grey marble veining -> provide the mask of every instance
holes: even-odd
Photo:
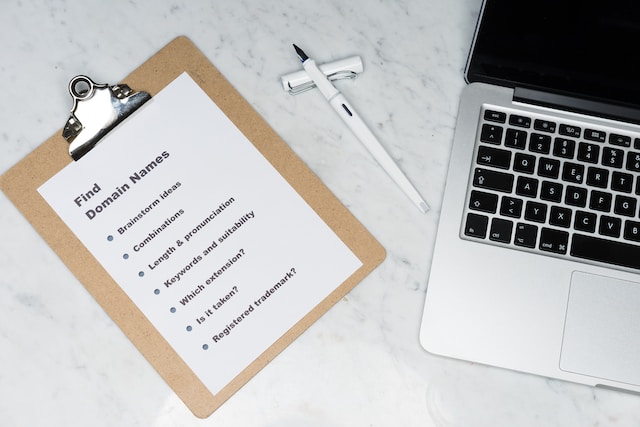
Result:
[[[10,426],[52,425],[79,426],[375,426],[640,426],[640,397],[596,389],[432,356],[419,348],[418,330],[460,91],[464,85],[462,72],[481,0],[428,1],[337,0],[261,2],[256,0],[216,1],[5,1],[0,8],[0,73],[3,100],[0,104],[0,173],[5,171],[65,124],[71,104],[66,85],[76,74],[87,74],[96,81],[116,83],[177,35],[188,35],[220,71],[387,249],[387,260],[208,419],[196,420],[3,194],[0,201],[0,424]],[[366,70],[357,80],[337,82],[433,209],[423,216],[377,165],[315,90],[293,97],[283,91],[278,77],[301,67],[290,44],[296,43],[320,63],[359,54]]]

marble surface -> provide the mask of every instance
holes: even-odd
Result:
[[[3,1],[0,7],[0,86],[4,100],[0,104],[0,173],[5,171],[65,124],[71,104],[66,85],[73,76],[85,73],[98,82],[116,83],[177,35],[187,35],[296,152],[388,250],[386,261],[209,418],[201,420],[194,417],[2,193],[0,202],[0,426],[436,426],[640,426],[640,397],[440,358],[426,353],[418,344],[418,330],[460,91],[464,85],[462,72],[481,0],[340,1],[336,0],[262,2],[255,0],[215,1],[156,0],[152,1]],[[380,169],[316,91],[293,97],[283,92],[278,76],[300,68],[290,43],[295,43],[320,62],[361,54],[366,70],[358,80],[338,83],[432,207],[430,213],[421,214]]]

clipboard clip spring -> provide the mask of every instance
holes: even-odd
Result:
[[[108,132],[114,128],[151,98],[151,95],[146,92],[137,92],[133,90],[126,84],[111,85],[105,84],[97,84],[88,77],[83,75],[78,75],[69,82],[69,92],[74,101],[70,116],[63,129],[62,136],[69,144],[69,152],[72,158],[77,161],[97,144]]]

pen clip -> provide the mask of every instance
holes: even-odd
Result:
[[[289,88],[288,92],[292,95],[296,95],[307,91],[312,89],[316,87],[316,85],[313,81],[309,81],[301,84],[294,87],[293,88],[289,82]],[[334,73],[327,75],[328,80],[332,81],[346,79],[354,79],[358,77],[358,73],[351,71],[339,71]]]
[[[346,79],[354,79],[364,70],[362,60],[358,55],[345,58],[319,65],[319,68],[328,79],[332,81]],[[281,82],[283,89],[292,95],[296,95],[312,89],[316,86],[305,70],[301,70],[281,76]]]

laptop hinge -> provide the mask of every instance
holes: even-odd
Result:
[[[515,87],[514,92],[513,101],[526,103],[573,112],[629,122],[636,124],[640,124],[640,110],[629,107],[573,97],[565,95],[555,94],[524,88]]]

